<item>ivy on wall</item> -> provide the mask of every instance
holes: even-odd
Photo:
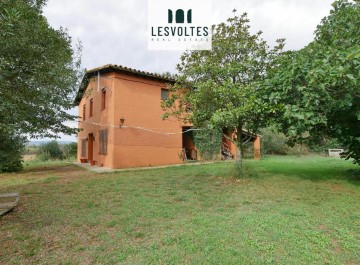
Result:
[[[221,146],[222,138],[222,130],[220,129],[216,129],[211,128],[204,130],[194,131],[194,141],[197,149],[199,150],[202,160],[214,160],[219,158]]]

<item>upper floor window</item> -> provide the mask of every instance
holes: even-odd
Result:
[[[102,91],[101,102],[101,110],[105,109],[106,105],[106,90],[105,87]]]
[[[164,100],[168,99],[168,89],[163,89],[162,87],[161,92],[161,99]]]
[[[85,120],[86,118],[86,106],[84,103],[83,107],[83,111],[82,120]]]
[[[91,99],[90,102],[89,117],[92,117],[93,115],[93,99]]]

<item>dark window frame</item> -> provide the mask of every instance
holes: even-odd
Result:
[[[93,99],[90,99],[89,113],[89,117],[92,117],[93,115]]]
[[[83,111],[82,120],[84,121],[86,118],[86,104],[84,104],[83,107]]]
[[[101,97],[101,110],[104,110],[106,107],[106,93],[107,95],[105,87],[103,90],[102,88]]]
[[[164,88],[161,88],[161,100],[167,100],[169,97],[169,90]]]

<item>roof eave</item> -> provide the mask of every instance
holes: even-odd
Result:
[[[133,75],[140,77],[159,81],[171,83],[173,83],[176,81],[174,79],[168,78],[160,75],[134,69],[116,65],[108,64],[103,66],[88,70],[85,74],[82,80],[78,91],[74,101],[74,105],[79,105],[87,86],[89,82],[89,77],[93,75],[95,73],[100,72],[102,75],[103,73],[118,72]]]

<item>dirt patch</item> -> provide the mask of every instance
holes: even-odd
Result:
[[[331,232],[330,231],[326,225],[322,224],[319,226],[319,229],[327,233]]]
[[[6,186],[22,185],[26,184],[50,181],[50,177],[52,179],[56,178],[57,183],[65,183],[81,177],[88,177],[92,175],[91,173],[81,168],[77,167],[72,164],[64,164],[60,165],[46,166],[41,166],[36,168],[28,169],[20,172],[9,174],[0,174],[0,180],[4,188]]]
[[[330,183],[332,184],[328,184],[330,185],[330,189],[334,192],[340,192],[344,191],[344,188],[342,184],[334,183]]]
[[[48,174],[51,172],[65,173],[78,170],[79,172],[78,168],[71,164],[67,164],[69,165],[50,166],[45,166],[39,167],[32,169],[28,169],[22,172],[23,173],[27,174],[28,173],[35,173],[38,175],[43,175]]]
[[[332,238],[331,241],[333,246],[332,251],[337,254],[339,254],[343,252],[343,250],[339,243],[338,239],[334,238]],[[326,226],[327,225],[321,224],[319,227],[319,229],[326,233],[326,234],[330,235],[331,233],[331,229]]]

